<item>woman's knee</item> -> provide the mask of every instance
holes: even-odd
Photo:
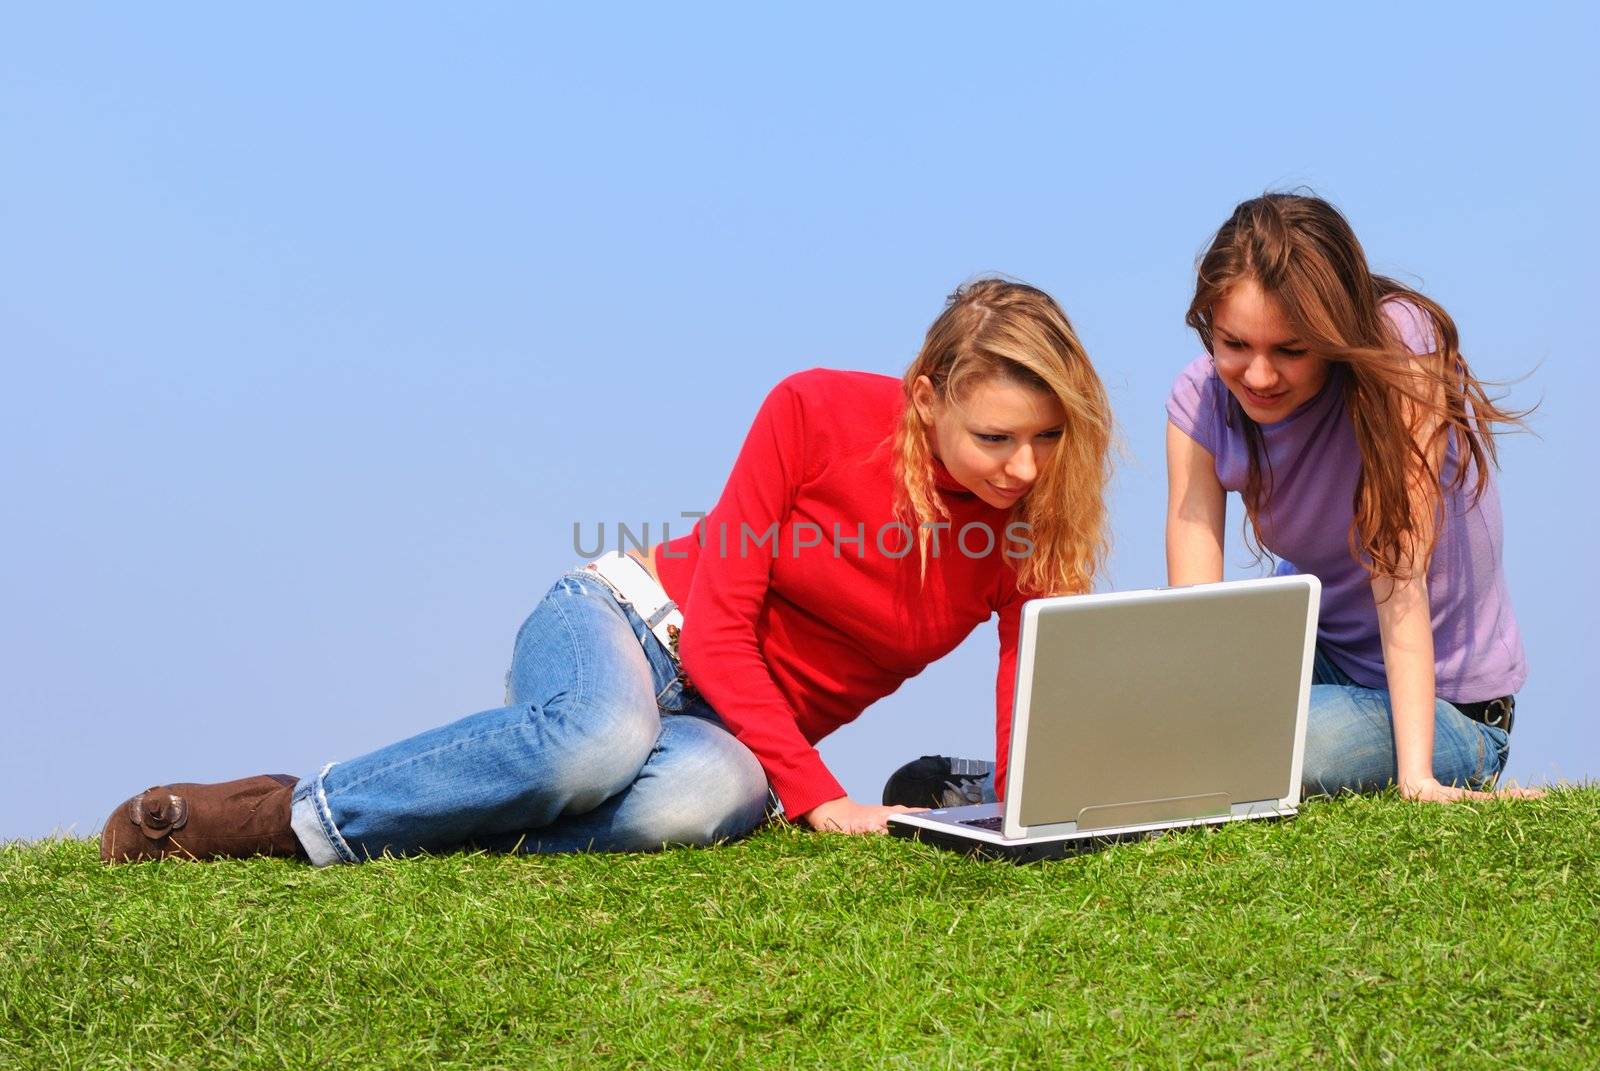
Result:
[[[506,679],[507,705],[533,703],[547,706],[568,703],[580,706],[611,702],[650,707],[656,691],[652,666],[630,624],[611,596],[593,582],[571,575],[561,578],[523,625],[514,644],[512,664]]]
[[[1379,691],[1344,685],[1313,685],[1308,716],[1302,766],[1302,788],[1305,795],[1377,791],[1393,780],[1395,766],[1391,723],[1385,695]]]

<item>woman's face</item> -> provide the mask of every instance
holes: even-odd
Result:
[[[1247,279],[1233,286],[1212,308],[1213,354],[1218,376],[1251,419],[1263,425],[1281,420],[1315,396],[1327,380],[1329,361],[1307,350],[1279,299],[1263,290],[1254,280]]]
[[[960,402],[941,400],[927,376],[919,377],[913,389],[913,402],[924,425],[929,429],[932,451],[956,481],[991,506],[1006,510],[1016,505],[1034,484],[1062,434],[1066,414],[1059,400],[1052,393],[999,378],[989,378],[974,385]]]

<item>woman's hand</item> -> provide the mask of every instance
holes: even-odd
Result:
[[[1530,799],[1542,798],[1545,794],[1542,790],[1512,786],[1491,791],[1480,791],[1444,785],[1435,778],[1430,777],[1401,783],[1400,790],[1403,799],[1421,802],[1448,803],[1466,800]]]
[[[871,805],[858,803],[847,797],[842,797],[817,805],[802,818],[813,830],[851,834],[887,833],[887,818],[894,814],[919,812],[927,809],[896,805]]]

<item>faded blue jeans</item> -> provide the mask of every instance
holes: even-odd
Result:
[[[1373,792],[1397,782],[1398,772],[1388,691],[1360,686],[1334,664],[1319,647],[1315,655],[1302,780],[1304,794],[1336,794],[1343,791]],[[1510,752],[1507,731],[1469,719],[1447,700],[1435,699],[1433,774],[1443,784],[1479,788],[1501,775]]]
[[[594,574],[572,571],[558,581],[522,626],[515,641],[504,706],[467,717],[347,761],[330,764],[295,787],[292,826],[313,863],[358,862],[387,853],[443,852],[465,847],[521,852],[636,851],[686,844],[705,845],[747,834],[763,820],[768,806],[768,785],[756,757],[733,737],[705,701],[685,696],[671,656],[630,605]]]

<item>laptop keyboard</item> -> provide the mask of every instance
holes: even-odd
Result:
[[[988,817],[968,820],[963,820],[960,824],[997,832],[1003,831],[1003,816],[996,815]]]

